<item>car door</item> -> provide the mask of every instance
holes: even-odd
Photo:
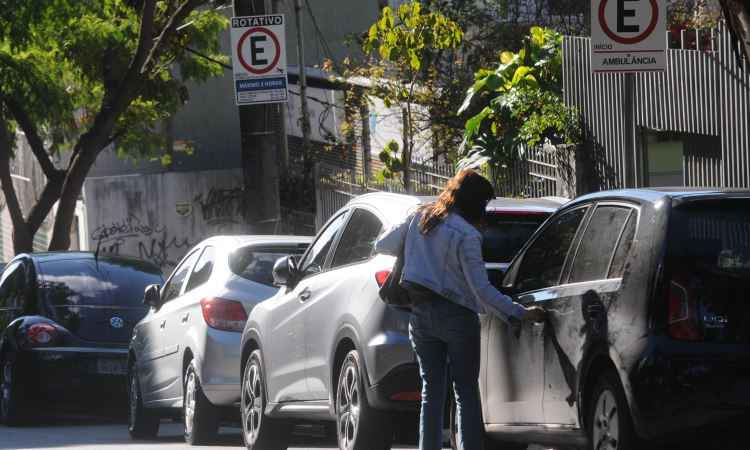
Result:
[[[544,325],[531,322],[509,324],[494,317],[484,320],[488,328],[484,334],[487,341],[482,384],[485,388],[483,407],[485,421],[494,424],[543,424],[544,360]],[[556,288],[561,276],[570,247],[587,212],[588,207],[581,207],[556,216],[531,241],[512,265],[504,282],[509,291],[513,292],[516,301],[526,306],[537,305],[556,295]]]
[[[176,351],[166,338],[168,315],[173,309],[167,307],[173,300],[180,296],[187,278],[200,253],[197,248],[185,257],[175,269],[161,291],[161,302],[158,308],[153,308],[138,327],[138,334],[143,341],[141,345],[144,353],[140,358],[139,375],[145,402],[165,402],[167,407],[177,397],[174,392],[174,369],[169,367],[169,359]]]
[[[162,333],[163,337],[163,344],[164,362],[160,366],[169,387],[164,394],[164,398],[182,398],[182,375],[183,365],[182,356],[186,343],[186,331],[191,322],[197,320],[203,320],[200,302],[202,298],[200,288],[210,277],[214,265],[216,249],[210,245],[198,250],[193,255],[199,255],[192,266],[180,294],[163,305],[162,312],[165,323]]]
[[[543,405],[546,424],[579,427],[576,399],[576,372],[589,349],[599,344],[607,346],[608,336],[607,312],[621,285],[624,264],[633,241],[638,219],[638,210],[630,204],[598,203],[593,211],[570,258],[568,272],[556,290],[556,294],[538,303],[548,311],[548,325],[544,347],[544,394]]]
[[[330,360],[334,337],[341,319],[348,315],[363,317],[366,313],[357,314],[356,309],[371,307],[361,296],[368,284],[375,287],[373,270],[367,270],[366,264],[374,255],[375,242],[383,229],[383,223],[375,213],[360,207],[354,209],[323,272],[312,279],[309,287],[311,296],[307,301],[305,319],[306,373],[311,396],[315,400],[329,400],[329,390],[332,385],[330,378],[331,371]]]
[[[299,280],[294,286],[286,286],[272,299],[266,302],[265,306],[268,310],[268,325],[270,329],[264,331],[262,338],[264,362],[266,366],[268,394],[271,402],[278,403],[292,401],[311,400],[312,396],[308,387],[305,369],[306,362],[305,325],[306,302],[310,299],[316,282],[324,273],[324,267],[331,249],[348,216],[348,211],[342,211],[329,221],[319,233],[298,264]]]

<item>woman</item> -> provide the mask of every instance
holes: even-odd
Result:
[[[413,305],[409,328],[410,338],[418,359],[423,386],[420,425],[420,450],[437,450],[442,448],[443,415],[447,386],[447,363],[449,359],[456,401],[458,425],[458,447],[462,450],[481,450],[483,434],[478,386],[480,355],[480,328],[477,313],[489,312],[506,321],[523,320],[543,321],[545,312],[540,308],[525,308],[500,292],[490,284],[482,256],[480,228],[487,204],[495,196],[491,183],[473,170],[462,170],[450,180],[436,202],[423,206],[403,223],[385,234],[377,243],[376,252],[397,255],[403,247],[404,261],[401,284],[408,292]]]

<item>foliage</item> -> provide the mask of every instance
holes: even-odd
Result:
[[[169,162],[172,156],[163,154],[169,143],[159,125],[173,116],[180,106],[189,101],[187,82],[205,80],[221,73],[223,67],[196,54],[200,53],[222,63],[228,59],[220,53],[218,35],[228,24],[226,17],[215,8],[224,2],[204,0],[32,0],[17,1],[0,0],[0,126],[8,130],[19,128],[24,132],[48,180],[43,197],[35,206],[44,218],[56,199],[61,199],[57,218],[66,217],[55,228],[55,236],[61,236],[71,213],[68,207],[78,196],[83,180],[102,149],[112,144],[121,157],[155,159]],[[18,210],[12,214],[16,235],[25,230],[33,237],[38,227],[37,223],[25,223]],[[14,139],[0,144],[0,161],[14,152]],[[15,195],[13,186],[4,181],[3,188],[6,197]],[[69,161],[65,166],[56,167],[60,160]],[[63,247],[67,239],[63,238],[57,242]],[[28,225],[28,230],[18,229]]]
[[[580,138],[580,132],[575,112],[566,107],[562,99],[562,61],[561,52],[562,36],[554,30],[533,26],[524,42],[524,46],[517,52],[505,51],[501,53],[499,66],[495,70],[481,69],[475,75],[475,83],[468,91],[463,103],[459,109],[459,114],[463,114],[474,105],[482,106],[480,111],[466,120],[465,125],[462,166],[477,166],[487,162],[496,165],[506,164],[515,157],[516,152],[525,148],[536,146],[548,141],[553,144],[576,143]]]
[[[403,171],[404,165],[403,156],[399,157],[399,144],[395,141],[391,140],[385,145],[384,149],[380,152],[379,157],[380,161],[386,166],[376,174],[376,179],[393,179],[395,175]]]
[[[366,64],[357,67],[349,65],[346,75],[350,77],[360,77],[370,80],[369,94],[382,100],[387,108],[391,108],[398,114],[403,116],[404,138],[400,151],[398,145],[390,145],[383,156],[392,163],[386,169],[390,178],[400,174],[404,187],[410,188],[409,170],[415,145],[415,138],[427,128],[433,127],[434,122],[429,118],[430,106],[439,95],[436,81],[439,75],[436,62],[438,53],[456,49],[462,42],[463,32],[457,24],[441,13],[425,9],[418,0],[401,5],[397,10],[388,7],[384,7],[379,18],[371,27],[361,47],[370,58]]]

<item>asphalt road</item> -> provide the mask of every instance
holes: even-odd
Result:
[[[0,449],[101,450],[141,450],[194,449],[184,443],[181,424],[173,423],[162,423],[158,439],[151,441],[132,441],[127,432],[127,425],[120,420],[111,420],[99,418],[70,416],[72,417],[54,417],[42,420],[36,425],[14,428],[0,427]],[[238,450],[242,445],[242,439],[237,428],[222,428],[219,441],[214,445],[207,447],[213,450]],[[291,449],[337,450],[335,440],[312,437],[298,437]],[[542,447],[532,446],[528,450],[543,450]],[[393,448],[408,449],[415,448],[400,446]]]

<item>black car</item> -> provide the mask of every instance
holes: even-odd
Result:
[[[0,280],[0,421],[9,425],[18,424],[31,415],[34,407],[53,398],[79,406],[90,402],[99,406],[111,406],[115,395],[121,394],[126,399],[127,348],[133,327],[149,310],[142,304],[144,288],[149,284],[163,284],[161,270],[156,266],[139,260],[116,257],[105,257],[83,252],[21,254],[8,263]]]
[[[547,323],[515,325],[486,317],[482,319],[482,361],[480,379],[484,424],[490,448],[502,441],[498,448],[525,448],[525,443],[532,442],[554,445],[584,445],[590,449],[630,450],[645,442],[676,440],[750,411],[750,192],[646,189],[603,192],[576,199],[559,210],[532,236],[510,265],[502,287],[521,304],[542,306],[549,312]]]

